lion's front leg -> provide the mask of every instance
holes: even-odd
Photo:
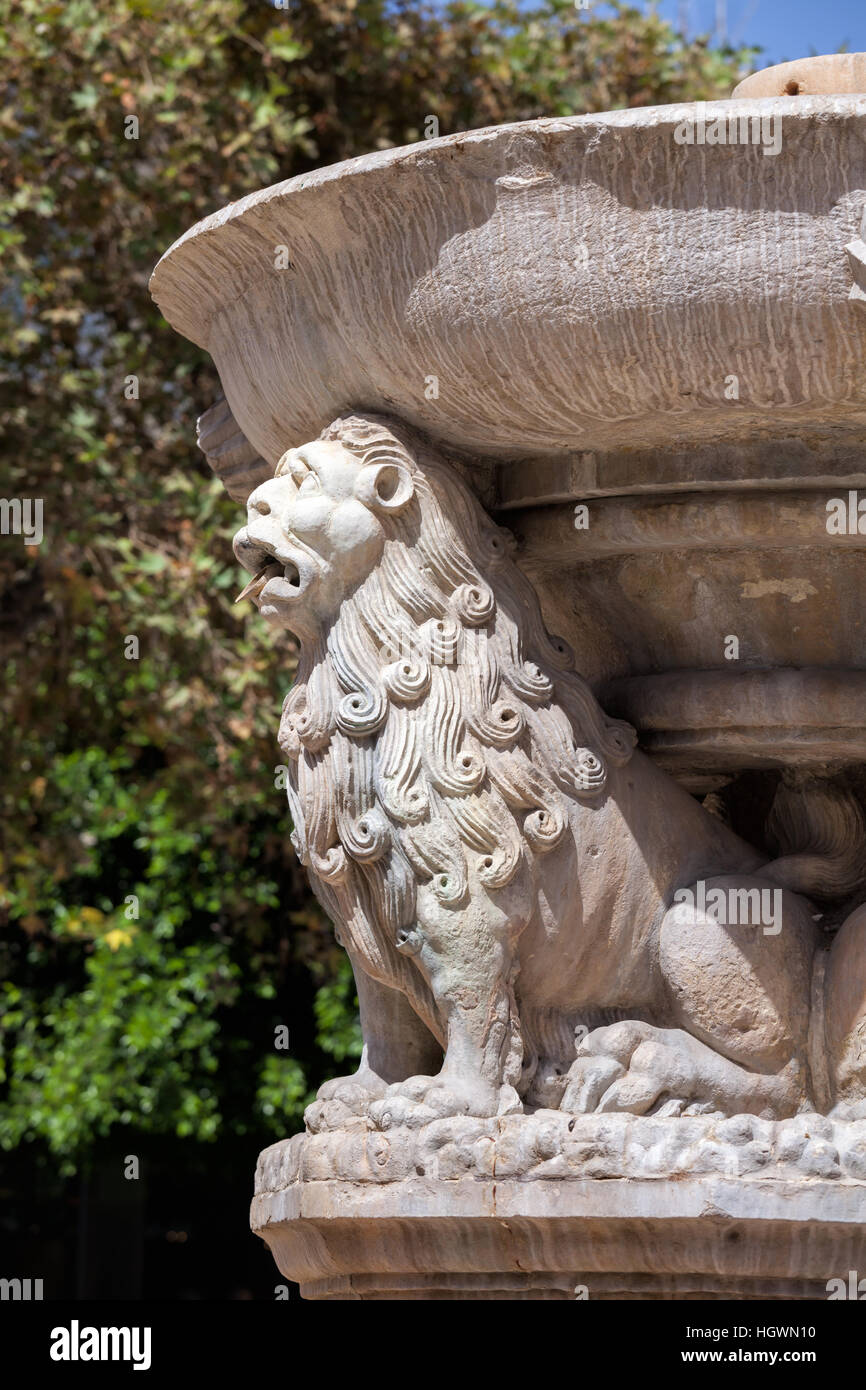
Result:
[[[316,1101],[304,1112],[307,1128],[313,1132],[342,1127],[350,1118],[363,1116],[371,1101],[385,1094],[390,1084],[424,1068],[435,1069],[442,1057],[442,1049],[401,992],[382,983],[368,974],[351,955],[358,997],[363,1049],[357,1070],[349,1076],[332,1078],[319,1087]]]
[[[502,908],[497,908],[487,894],[474,894],[457,908],[442,906],[429,888],[422,888],[418,896],[419,915],[417,928],[405,934],[399,947],[413,956],[428,983],[446,1026],[447,1043],[443,1066],[436,1076],[416,1075],[389,1087],[385,1096],[370,1107],[371,1118],[383,1129],[400,1124],[417,1125],[441,1116],[463,1114],[487,1117],[521,1108],[515,1085],[521,1071],[522,1047],[513,987],[515,942],[521,926]]]

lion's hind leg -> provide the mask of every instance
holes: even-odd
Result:
[[[652,1113],[662,1115],[751,1113],[773,1115],[790,1113],[795,1109],[799,1068],[792,1062],[778,1074],[769,1075],[749,1072],[683,1030],[659,1027],[639,1021],[625,1021],[592,1031],[578,1049],[578,1057],[570,1069],[568,1085],[560,1108],[569,1113],[600,1113],[623,1112],[639,1115]]]
[[[579,1047],[561,1108],[578,1112],[619,1110],[634,1113],[753,1113],[782,1118],[810,1103],[808,1055],[812,965],[817,937],[808,902],[753,875],[709,879],[677,894],[660,925],[658,962],[664,991],[645,1021],[625,1021],[592,1031]]]

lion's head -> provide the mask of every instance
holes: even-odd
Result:
[[[273,478],[255,488],[248,500],[248,525],[235,536],[235,555],[256,578],[243,593],[254,600],[268,622],[309,637],[336,616],[344,599],[379,562],[389,531],[388,523],[411,504],[414,491],[411,462],[392,435],[355,421],[346,423],[343,435],[331,428],[317,441],[285,453],[280,459]]]
[[[296,632],[302,643],[297,679],[284,704],[279,738],[288,760],[295,847],[347,947],[361,957],[369,972],[404,989],[435,1032],[435,1009],[417,972],[407,969],[417,881],[428,881],[443,906],[459,908],[467,899],[470,861],[487,892],[509,884],[524,856],[549,852],[569,827],[569,803],[603,794],[609,766],[626,762],[635,743],[631,726],[607,719],[588,687],[575,672],[568,645],[546,633],[533,587],[510,558],[510,536],[492,523],[460,477],[412,431],[374,416],[355,416],[332,423],[317,442],[285,453],[273,477],[250,495],[248,525],[236,536],[236,554],[256,576],[248,591],[268,621]]]

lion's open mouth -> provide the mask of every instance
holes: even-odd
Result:
[[[262,599],[268,600],[285,601],[296,599],[300,594],[303,586],[299,566],[289,559],[283,564],[272,560],[258,571],[237,597],[235,603],[248,598],[258,603]]]

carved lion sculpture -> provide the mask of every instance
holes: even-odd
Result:
[[[319,440],[284,454],[273,478],[253,490],[235,554],[255,576],[247,590],[268,622],[296,633],[301,643],[298,677],[284,704],[279,739],[288,761],[294,846],[353,963],[365,1049],[356,1076],[326,1083],[307,1116],[313,1128],[365,1113],[381,1127],[464,1113],[485,1117],[539,1105],[581,1112],[789,1114],[857,1103],[866,1093],[866,909],[849,916],[828,951],[820,944],[811,904],[785,885],[806,889],[822,872],[806,855],[767,862],[635,748],[632,728],[605,716],[562,642],[545,631],[534,589],[511,560],[508,534],[494,526],[455,472],[406,428],[370,415],[336,421]],[[837,856],[836,886],[859,879],[850,848]],[[774,906],[760,921],[735,909],[757,902]]]

